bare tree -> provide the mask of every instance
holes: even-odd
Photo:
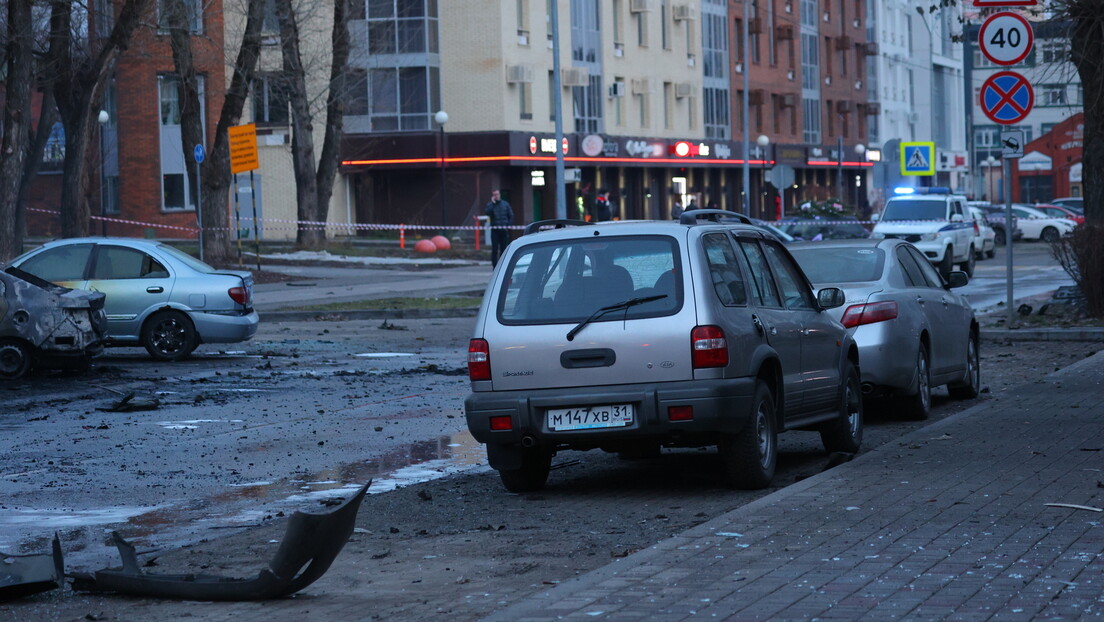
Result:
[[[281,49],[283,64],[283,77],[288,90],[292,128],[292,164],[295,177],[298,221],[325,222],[328,218],[329,203],[337,170],[344,118],[345,78],[350,50],[348,27],[348,0],[334,0],[332,16],[330,74],[330,80],[327,86],[326,125],[320,159],[315,154],[312,115],[306,75],[300,44],[299,19],[291,0],[276,0],[276,10],[280,28]],[[297,225],[297,247],[315,250],[322,248],[326,238],[325,229],[316,225],[301,224]]]
[[[216,265],[229,263],[232,254],[228,210],[228,203],[231,180],[229,157],[228,129],[240,122],[247,97],[255,75],[261,47],[261,34],[265,0],[246,0],[246,24],[232,70],[231,82],[225,95],[208,156],[203,164],[202,187],[200,188],[205,258]],[[187,146],[205,144],[198,82],[192,48],[192,39],[184,0],[172,0],[168,4],[168,22],[174,65],[181,81],[181,117],[182,143],[187,152]],[[192,158],[185,158],[188,177],[192,187],[198,187],[196,180],[198,166]]]
[[[74,27],[74,16],[87,7],[73,0],[50,0],[49,48],[47,55],[52,87],[59,115],[65,129],[65,152],[60,203],[61,217],[61,230],[63,237],[76,237],[88,234],[90,217],[87,168],[89,147],[106,86],[119,57],[128,47],[142,17],[148,14],[152,0],[125,0],[113,28],[93,58],[83,34]]]
[[[34,64],[31,40],[33,38],[30,0],[9,0],[7,4],[6,43],[6,100],[3,115],[3,137],[0,143],[0,223],[15,223],[19,220],[16,213],[23,170],[26,161],[31,127],[31,93]],[[22,252],[22,233],[9,225],[0,228],[0,259],[9,259]]]

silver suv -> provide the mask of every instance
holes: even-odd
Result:
[[[468,350],[472,393],[465,402],[466,419],[474,438],[487,445],[488,459],[510,492],[537,490],[545,484],[553,455],[560,450],[600,449],[631,455],[655,455],[661,447],[717,446],[732,485],[742,488],[768,487],[776,466],[778,432],[797,429],[818,431],[828,452],[858,452],[864,430],[856,345],[844,327],[824,311],[844,303],[843,291],[831,286],[814,295],[810,282],[781,243],[754,225],[724,223],[735,214],[718,210],[690,210],[677,221],[604,222],[550,221],[534,224],[508,247],[487,289]]]

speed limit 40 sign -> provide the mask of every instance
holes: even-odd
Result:
[[[1033,31],[1029,22],[1019,14],[1005,11],[996,13],[987,18],[982,25],[979,32],[979,42],[980,48],[985,57],[995,64],[1005,66],[1020,63],[1027,57],[1033,46]]]

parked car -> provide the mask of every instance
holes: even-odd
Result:
[[[847,331],[826,310],[843,304],[843,291],[829,287],[816,293],[780,241],[753,225],[716,222],[699,218],[705,210],[689,210],[676,221],[580,222],[534,223],[508,247],[487,288],[470,343],[468,365],[472,392],[465,402],[466,422],[476,440],[487,445],[488,459],[509,491],[533,490],[544,486],[555,451],[600,449],[631,455],[658,453],[660,447],[717,446],[731,484],[744,488],[768,487],[776,468],[778,432],[797,429],[818,431],[827,451],[856,452],[864,432],[857,349]]]
[[[104,311],[104,294],[71,289],[50,283],[8,265],[0,274],[0,380],[12,380],[20,378],[34,367],[84,368],[103,351],[107,323]]]
[[[1083,211],[1083,197],[1064,197],[1062,198],[1057,198],[1049,201],[1049,204],[1075,208]]]
[[[967,209],[971,218],[975,225],[975,229],[977,233],[974,238],[974,246],[977,259],[991,258],[995,255],[996,237],[996,232],[990,223],[984,210],[979,207],[968,206]]]
[[[216,269],[169,245],[152,240],[94,237],[59,240],[47,243],[16,258],[11,264],[43,279],[63,286],[98,291],[105,294],[108,345],[142,345],[152,357],[159,360],[174,361],[185,358],[201,343],[234,343],[250,339],[257,330],[259,318],[252,306],[253,275],[246,271]]]
[[[849,329],[859,348],[863,394],[874,397],[888,396],[896,400],[912,418],[923,419],[930,415],[932,388],[947,385],[952,398],[967,399],[976,397],[980,389],[979,324],[967,299],[951,290],[968,283],[968,277],[962,272],[952,272],[947,282],[916,247],[902,240],[888,239],[865,241],[833,241],[820,244],[798,244],[791,247],[792,253],[816,287],[838,287],[844,290],[848,304],[828,311]]]
[[[973,275],[976,258],[976,251],[973,240],[977,232],[972,222],[967,222],[966,200],[964,196],[951,194],[948,188],[928,187],[916,189],[903,189],[888,200],[873,229],[871,236],[876,239],[902,239],[912,243],[937,267],[945,279],[957,264],[969,276]]]
[[[1068,219],[1079,225],[1085,223],[1085,218],[1083,212],[1077,208],[1059,205],[1041,204],[1037,204],[1032,207],[1050,217]]]
[[[795,217],[787,217],[776,222],[780,229],[796,240],[815,241],[833,239],[858,239],[870,237],[870,232],[860,224],[857,218],[849,216],[818,216],[813,218]]]
[[[1001,205],[982,204],[978,206],[985,211],[988,221],[993,228],[996,235],[995,242],[998,246],[1006,245],[1008,238],[1006,230],[1006,207]],[[1013,212],[1012,219],[1012,232],[1011,240],[1017,241],[1023,238],[1023,231],[1020,229],[1017,216]]]
[[[1032,206],[1024,204],[1012,204],[1012,211],[1017,217],[1019,226],[1023,232],[1025,240],[1042,240],[1048,242],[1055,242],[1062,236],[1071,232],[1076,226],[1074,222],[1065,218],[1056,218],[1048,215]]]

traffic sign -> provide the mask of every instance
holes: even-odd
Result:
[[[1007,66],[1022,62],[1029,54],[1033,46],[1033,30],[1027,19],[1017,13],[1006,11],[993,14],[984,21],[979,31],[979,42],[980,48],[985,57],[995,64]]]
[[[900,142],[901,175],[930,176],[935,174],[935,142]]]
[[[973,0],[973,7],[997,7],[1020,6],[1033,6],[1037,5],[1037,0]]]
[[[194,158],[196,162],[201,164],[205,159],[205,150],[202,144],[196,144],[193,151]]]
[[[980,105],[983,113],[992,121],[1000,124],[1009,125],[1018,123],[1026,117],[1034,105],[1034,92],[1032,86],[1024,76],[1016,72],[1010,71],[1001,71],[987,78],[980,89]]]
[[[231,174],[237,174],[243,172],[259,169],[259,158],[255,123],[245,125],[228,127],[228,139],[230,154]]]
[[[1025,132],[1022,130],[1003,130],[1000,134],[1002,153],[1002,157],[1008,159],[1022,158],[1024,153]]]
[[[776,189],[784,189],[793,185],[795,180],[795,168],[786,164],[778,164],[767,171],[767,179]]]

